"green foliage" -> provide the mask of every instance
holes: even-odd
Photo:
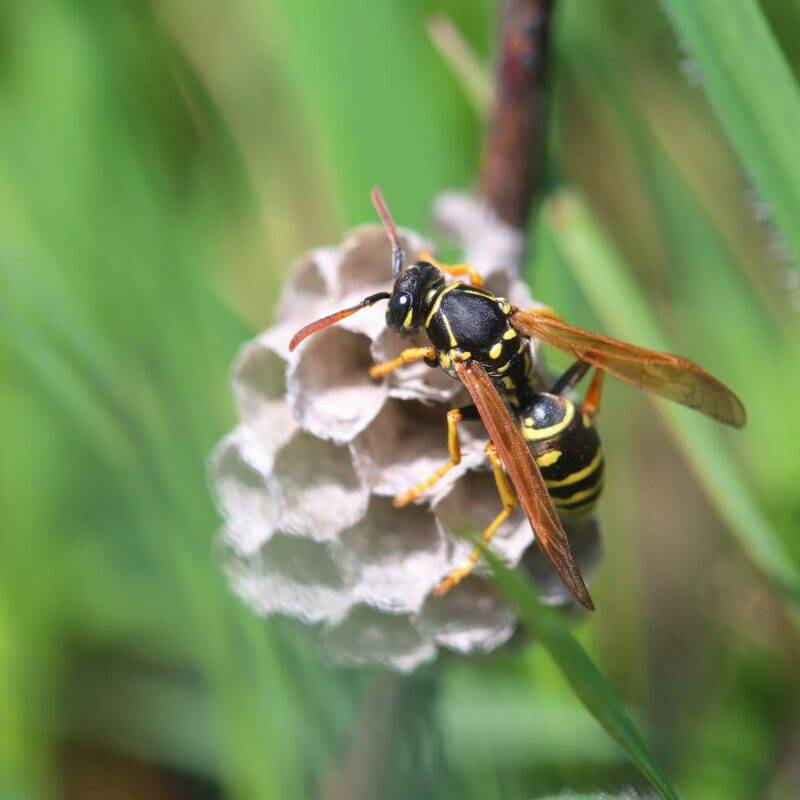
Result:
[[[481,127],[455,79],[428,40],[424,24],[431,13],[447,13],[489,64],[494,4],[432,0],[319,3],[306,0],[167,1],[157,4],[43,0],[5,5],[0,13],[0,628],[0,796],[14,798],[58,797],[112,757],[122,777],[133,763],[158,778],[175,772],[216,785],[230,798],[312,797],[340,762],[373,676],[332,670],[293,633],[256,618],[230,595],[213,555],[217,518],[206,482],[204,460],[234,419],[226,377],[238,345],[267,322],[286,263],[306,248],[337,239],[343,228],[371,218],[368,189],[379,182],[402,224],[424,227],[431,198],[439,189],[474,186]],[[773,30],[754,1],[667,2],[668,12],[701,83],[690,87],[678,66],[686,59],[657,5],[623,0],[560,0],[555,43],[549,173],[563,176],[532,235],[531,281],[535,294],[577,323],[688,354],[740,392],[751,414],[747,430],[730,434],[656,400],[661,426],[635,391],[609,382],[601,421],[610,472],[602,511],[608,552],[592,592],[599,609],[579,630],[581,646],[514,575],[504,578],[542,647],[470,663],[444,663],[419,683],[407,683],[406,734],[395,741],[390,772],[394,796],[447,797],[627,797],[646,783],[581,706],[583,701],[666,797],[670,792],[655,757],[684,796],[790,798],[798,774],[782,743],[797,739],[796,612],[800,580],[799,417],[800,293],[789,263],[776,260],[774,231],[755,219],[748,180],[768,206],[781,240],[800,253],[797,80],[784,55],[798,52],[798,9],[767,2]],[[647,734],[654,757],[644,747],[617,695]]]
[[[691,58],[695,60],[704,87],[738,155],[773,214],[778,231],[783,235],[795,258],[800,257],[800,226],[797,219],[797,209],[800,202],[800,165],[796,156],[796,138],[793,132],[800,126],[800,89],[756,0],[708,0],[700,4],[687,0],[667,0],[670,16]]]
[[[503,567],[500,561],[489,553],[487,558],[495,573],[495,580],[509,598],[523,625],[549,653],[582,702],[608,733],[622,748],[631,760],[665,800],[676,800],[677,796],[658,762],[648,749],[641,735],[633,723],[619,698],[578,642],[554,612],[541,603],[534,587],[517,571],[511,571]]]
[[[654,399],[657,410],[664,419],[684,453],[698,481],[753,559],[786,593],[793,603],[800,604],[800,572],[773,526],[758,506],[737,463],[728,452],[722,435],[714,424],[682,409]],[[638,342],[662,351],[674,351],[660,332],[654,317],[642,295],[630,278],[629,271],[597,226],[584,202],[572,192],[560,191],[548,200],[544,211],[549,233],[563,257],[565,266],[573,272],[609,332],[625,340]],[[619,307],[626,309],[624,316],[619,314]]]

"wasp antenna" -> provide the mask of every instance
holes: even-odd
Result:
[[[387,207],[380,188],[373,187],[371,195],[373,204],[383,223],[392,247],[392,275],[395,276],[401,272],[403,265],[403,252],[400,244],[398,232],[393,219]]]
[[[307,325],[300,329],[292,338],[289,345],[289,351],[291,352],[305,339],[311,335],[330,326],[362,309],[372,305],[380,300],[389,299],[391,293],[385,292],[379,292],[364,299],[354,306],[342,310],[329,315]]]

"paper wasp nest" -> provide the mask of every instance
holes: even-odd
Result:
[[[310,338],[290,356],[287,345],[293,333],[310,321],[390,286],[390,250],[384,229],[371,224],[352,231],[339,246],[319,248],[301,257],[292,269],[278,307],[276,323],[242,348],[233,370],[233,390],[241,422],[216,448],[210,469],[224,523],[221,536],[227,574],[234,589],[258,614],[287,616],[310,626],[334,661],[353,664],[376,663],[406,672],[435,658],[439,647],[463,654],[490,652],[508,640],[517,626],[513,614],[480,569],[440,599],[430,593],[442,577],[463,563],[472,547],[456,530],[481,531],[502,508],[483,451],[487,438],[480,422],[461,425],[463,460],[419,504],[396,510],[390,500],[447,461],[445,413],[468,399],[462,387],[438,369],[412,364],[376,383],[367,373],[371,363],[391,358],[410,343],[384,328],[385,303],[377,304]],[[502,264],[517,264],[523,247],[516,233],[489,218],[473,199],[450,194],[439,201],[439,220],[462,241],[465,256],[482,271],[488,288],[520,305],[532,305],[526,286]],[[512,565],[524,559],[548,603],[568,604],[568,594],[535,545],[529,523],[518,509],[493,539],[492,549]],[[591,570],[599,554],[599,530],[594,520],[567,529],[584,576]],[[410,230],[401,232],[407,263],[413,263],[425,242]]]

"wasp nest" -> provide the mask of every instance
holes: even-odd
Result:
[[[352,231],[340,246],[315,249],[294,264],[277,310],[277,323],[244,346],[233,368],[233,387],[240,423],[218,446],[212,458],[213,483],[225,523],[221,535],[227,574],[235,591],[261,615],[282,615],[302,622],[316,633],[333,659],[344,664],[377,663],[406,672],[435,658],[439,646],[461,654],[489,652],[509,640],[517,620],[480,569],[441,598],[430,594],[438,582],[466,559],[471,547],[457,531],[479,531],[500,511],[500,501],[485,459],[486,434],[480,422],[462,425],[462,462],[415,505],[397,510],[390,500],[447,461],[445,411],[468,401],[462,386],[442,372],[419,363],[408,365],[378,382],[368,376],[369,365],[395,356],[410,343],[384,327],[385,304],[370,307],[311,337],[293,355],[287,350],[291,335],[306,323],[390,286],[390,250],[384,229],[372,224]],[[523,249],[519,235],[490,218],[474,201],[458,194],[441,197],[437,209],[442,226],[459,239],[465,254],[483,272],[487,288],[522,306],[533,304],[526,287],[504,264],[517,264]],[[535,545],[528,521],[518,509],[494,537],[491,548],[510,565],[525,561],[547,602],[563,605],[571,599]],[[594,520],[567,529],[584,575],[597,560],[600,533]],[[416,233],[400,232],[408,264],[426,244]]]

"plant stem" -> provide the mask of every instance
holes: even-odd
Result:
[[[342,763],[326,784],[320,794],[320,800],[367,800],[375,795],[375,785],[379,777],[384,774],[387,760],[392,749],[391,745],[394,734],[397,700],[402,678],[395,673],[387,673],[380,676],[368,692],[352,739]]]
[[[480,177],[479,194],[503,221],[520,230],[527,226],[538,186],[541,147],[545,116],[544,88],[549,35],[555,0],[506,0],[503,7],[496,75],[495,99],[484,149]]]

